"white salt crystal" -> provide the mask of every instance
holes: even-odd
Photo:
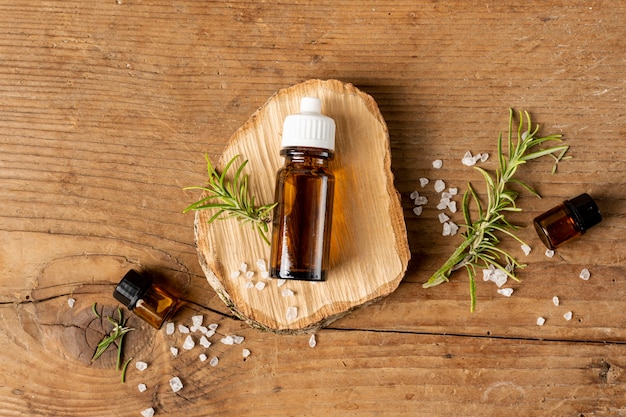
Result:
[[[270,275],[269,271],[260,271],[262,272],[260,274],[261,278],[265,279],[269,278]]]
[[[266,285],[265,282],[260,281],[255,284],[256,289],[260,291],[264,289]]]
[[[214,367],[216,367],[217,366],[219,362],[219,358],[215,357],[212,357],[210,361],[210,365]]]
[[[423,206],[417,206],[413,208],[413,213],[418,216],[420,216],[423,212]]]
[[[414,203],[417,207],[418,206],[424,205],[428,203],[428,198],[425,196],[418,196],[418,197],[414,199]]]
[[[216,331],[219,326],[220,325],[216,323],[213,323],[209,324],[208,328],[211,330]]]
[[[146,409],[140,412],[143,417],[153,417],[155,413],[154,409],[151,407]],[[119,2],[118,4],[120,4]]]
[[[568,312],[563,315],[563,316],[566,321],[570,321],[571,320],[573,316],[573,312],[571,311]]]
[[[203,335],[203,337],[202,335],[199,341],[199,344],[205,348],[209,348],[211,344],[211,343],[207,338],[207,337]]]
[[[169,384],[173,392],[175,393],[179,391],[183,388],[183,386],[182,382],[179,377],[174,377],[169,380]]]
[[[472,155],[470,151],[467,151],[464,155],[461,161],[463,165],[467,166],[471,166],[475,165],[476,162]]]
[[[167,335],[171,335],[174,333],[175,329],[175,324],[172,322],[168,322],[166,325],[166,333]]]
[[[196,315],[191,317],[193,325],[194,329],[195,328],[202,326],[204,317],[201,315]]]
[[[555,253],[555,251],[550,249],[547,249],[545,253],[545,256],[549,258],[553,258],[553,257]]]
[[[236,344],[241,344],[246,339],[242,336],[236,335],[232,335],[233,342]]]
[[[546,320],[542,317],[538,317],[536,323],[538,324],[536,325],[542,326],[544,325]]]
[[[443,228],[442,235],[445,236],[451,236],[455,235],[458,231],[458,226],[453,222],[446,222],[443,224]]]
[[[247,289],[251,289],[254,288],[255,284],[251,281],[249,281],[245,284],[245,288]]]
[[[249,280],[253,278],[255,274],[254,271],[248,271],[245,273],[245,277]]]
[[[178,328],[179,333],[184,334],[188,334],[190,331],[188,327],[183,325],[180,325],[179,323]]]
[[[195,332],[199,332],[203,334],[206,334],[208,331],[207,327],[203,326],[200,326],[190,329]]]
[[[244,359],[249,357],[251,355],[251,351],[249,349],[245,348],[242,351],[242,355]]]
[[[440,223],[444,223],[451,219],[451,218],[444,213],[439,213],[438,218],[440,222]]]
[[[482,156],[483,155],[479,153],[475,155],[474,156],[473,158],[475,163],[481,160]]]
[[[175,357],[177,356],[179,351],[178,348],[174,347],[170,347],[170,351],[173,356]]]
[[[453,195],[448,192],[445,191],[441,193],[441,198],[451,199]]]
[[[264,259],[260,258],[261,259],[258,259],[256,264],[260,271],[267,271],[267,267],[266,263]]]
[[[480,158],[481,162],[486,162],[489,158],[489,154],[485,153],[483,153]]]
[[[438,202],[437,209],[439,210],[443,210],[447,208],[449,203],[450,203],[450,199],[446,198],[441,198],[439,204]]]
[[[450,203],[448,204],[448,208],[452,214],[457,212],[457,203],[454,201],[450,201]]]
[[[522,244],[521,247],[522,250],[527,257],[529,255],[531,251],[531,247],[530,246],[526,244]]]
[[[203,362],[207,360],[207,355],[203,353],[199,355],[199,359],[202,363]]]
[[[244,262],[243,261],[240,265],[240,271],[244,273],[247,271],[248,267],[246,263]]]
[[[442,180],[436,180],[434,187],[435,191],[438,192],[438,193],[444,191],[446,187],[445,182]]]
[[[552,300],[554,305],[558,307],[560,303],[560,300],[558,296],[554,296]]]
[[[522,141],[526,140],[527,136],[528,138],[529,133],[530,132],[526,131],[522,133],[521,136]]]
[[[286,318],[288,321],[292,321],[296,319],[298,314],[298,308],[294,306],[291,306],[287,308],[286,313]]]
[[[290,289],[288,289],[286,288],[282,290],[281,295],[284,297],[290,297],[294,296],[294,292]]]
[[[206,333],[205,332],[205,336],[208,338],[211,337],[216,334],[215,330],[209,329],[208,329]]]
[[[312,334],[310,338],[309,339],[308,343],[311,348],[314,348],[316,345],[317,344],[315,334]]]
[[[443,164],[443,161],[439,159],[435,160],[432,163],[433,168],[438,169],[442,168]]]
[[[241,273],[241,272],[237,270],[238,271],[232,271],[230,274],[231,279],[235,279],[239,277]]]
[[[423,177],[419,179],[420,185],[423,189],[429,182],[429,179]]]
[[[486,281],[491,281],[493,272],[491,269],[483,269],[483,280]]]
[[[232,336],[228,335],[220,340],[222,344],[228,345],[232,345],[234,344],[234,340]]]
[[[195,348],[195,343],[191,335],[188,335],[185,339],[185,340],[182,346],[184,350],[191,350],[194,346]]]
[[[277,287],[280,287],[286,283],[286,279],[278,279],[277,282]]]
[[[147,388],[146,384],[142,383],[139,383],[137,387],[139,392],[144,392],[148,389]]]
[[[76,300],[73,298],[69,298],[67,301],[68,305],[70,308],[74,308],[74,307]]]
[[[410,195],[411,200],[414,200],[419,197],[419,192],[417,191],[413,191]]]
[[[504,288],[502,289],[498,289],[497,292],[502,295],[506,297],[510,297],[513,293],[515,291],[511,288]]]
[[[451,196],[453,196],[458,194],[458,188],[454,187],[453,188],[449,188],[449,194],[450,192]]]
[[[146,368],[147,370],[148,364],[145,362],[141,361],[137,361],[135,367],[140,371],[144,371]]]
[[[491,281],[493,281],[499,288],[506,284],[507,280],[508,280],[508,276],[505,272],[500,269],[496,269],[491,276]]]
[[[584,280],[589,280],[590,278],[590,271],[586,268],[584,268],[580,273],[579,277]]]

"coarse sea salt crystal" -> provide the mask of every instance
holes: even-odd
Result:
[[[170,347],[170,351],[173,356],[175,357],[177,356],[179,352],[178,348],[174,347]]]
[[[435,183],[434,187],[435,191],[439,193],[445,190],[446,186],[444,181],[442,180],[436,180]]]
[[[475,164],[476,162],[470,151],[467,151],[464,155],[461,161],[463,165],[470,166],[476,165]]]
[[[144,392],[148,389],[147,388],[146,384],[142,383],[141,383],[139,384],[138,384],[137,388],[139,392]]]
[[[202,326],[204,317],[201,315],[196,315],[191,317],[193,325],[194,329],[195,328]]]
[[[543,326],[545,324],[546,320],[546,319],[542,317],[538,317],[536,321],[536,324],[540,326]]]
[[[438,218],[440,222],[440,223],[444,223],[451,219],[451,218],[444,213],[439,213]]]
[[[251,351],[249,349],[245,348],[242,351],[242,355],[244,359],[248,358],[251,354]]]
[[[443,161],[440,159],[436,159],[438,160],[434,160],[432,163],[433,168],[438,169],[442,168],[443,164]]]
[[[566,321],[570,321],[571,320],[573,316],[573,312],[572,311],[568,311],[568,312],[563,315],[563,316]]]
[[[413,208],[413,213],[418,216],[420,216],[423,212],[423,207],[421,206],[417,206]]]
[[[277,287],[280,287],[286,283],[286,279],[279,279],[275,282],[277,282]]]
[[[298,314],[298,308],[294,306],[291,306],[287,308],[285,317],[288,321],[292,321],[296,319]]]
[[[513,293],[515,291],[511,288],[504,288],[502,289],[498,289],[497,292],[502,295],[506,297],[510,297]]]
[[[188,327],[183,325],[180,325],[179,323],[178,328],[179,333],[183,334],[187,334],[191,332],[190,331]]]
[[[252,281],[248,281],[245,285],[246,290],[247,289],[251,289],[255,287],[255,285]]]
[[[68,305],[70,308],[74,308],[76,300],[73,298],[69,298],[67,301]]]
[[[505,272],[500,269],[496,269],[491,276],[491,281],[493,281],[499,288],[506,284],[507,280],[508,280],[508,276]]]
[[[584,280],[589,280],[590,278],[590,271],[586,268],[584,268],[580,273],[579,277]]]
[[[191,335],[188,335],[185,339],[182,346],[184,350],[189,350],[193,349],[194,346],[195,348],[195,343]]]
[[[450,202],[450,199],[446,198],[441,198],[439,204],[438,202],[437,209],[439,210],[443,210],[447,208]]]
[[[410,195],[411,200],[415,200],[418,196],[419,198],[419,192],[417,191],[413,191]]]
[[[314,348],[316,346],[317,342],[316,343],[316,338],[315,334],[312,334],[309,339],[308,343],[311,348]]]
[[[175,393],[179,391],[183,388],[183,386],[182,382],[179,377],[174,377],[169,380],[169,384],[173,392]]]
[[[207,337],[203,335],[203,337],[202,335],[199,341],[199,344],[205,348],[209,348],[211,344],[211,343],[207,338]]]
[[[458,194],[458,188],[454,187],[450,188],[449,189],[449,193],[453,196]]]
[[[261,259],[258,259],[256,264],[260,271],[266,271],[267,269],[266,262],[264,259],[260,258]]]
[[[260,281],[255,284],[256,289],[260,291],[264,289],[266,285],[265,282]]]
[[[420,185],[423,189],[430,181],[428,178],[421,177],[423,178],[419,178]]]
[[[428,198],[425,196],[419,196],[414,199],[413,198],[414,203],[416,206],[420,206],[424,205],[428,203]]]
[[[526,244],[522,244],[521,247],[522,250],[527,257],[531,252],[531,248],[530,246]]]
[[[202,363],[203,362],[207,360],[207,355],[203,353],[199,355],[199,359]]]
[[[227,345],[232,345],[234,344],[234,340],[232,336],[228,335],[220,340],[221,343]]]
[[[458,226],[453,222],[448,221],[450,222],[447,222],[443,223],[443,228],[442,235],[445,236],[451,236],[455,235],[458,231]]]
[[[155,414],[155,410],[151,407],[146,409],[145,409],[142,411],[141,412],[142,417],[153,417]]]
[[[240,344],[244,342],[245,338],[242,336],[236,335],[232,335],[233,342],[236,344]]]
[[[255,274],[254,271],[247,271],[245,274],[246,279],[250,280],[251,279],[253,278]]]
[[[448,204],[448,208],[452,214],[457,212],[457,203],[454,201],[450,201],[450,203]]]
[[[555,251],[550,249],[547,249],[545,253],[545,256],[549,258],[553,258],[555,253]]]
[[[241,274],[241,272],[237,270],[238,271],[232,271],[230,274],[231,279],[235,279],[239,277]]]
[[[489,158],[489,154],[487,153],[483,153],[480,158],[481,162],[486,162]]]
[[[282,290],[281,295],[284,297],[290,297],[294,296],[294,292],[290,289],[288,289],[286,288]]]
[[[553,304],[558,307],[560,303],[560,300],[558,296],[554,296],[552,299]]]
[[[147,370],[148,364],[145,362],[141,361],[137,361],[135,367],[140,371],[144,371],[146,368]]]
[[[211,366],[215,367],[217,366],[219,362],[219,358],[217,357],[212,357],[209,363],[210,363]]]
[[[219,326],[220,325],[216,323],[213,323],[209,324],[208,328],[211,330],[216,331]]]
[[[243,261],[240,265],[240,271],[244,273],[247,271],[248,267],[248,265],[244,262]]]
[[[173,335],[175,330],[175,325],[173,322],[169,322],[166,324],[166,328],[165,330],[167,335]]]
[[[261,278],[265,279],[269,278],[270,274],[269,271],[261,271],[260,274]]]

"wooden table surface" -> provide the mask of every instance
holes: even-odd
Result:
[[[0,2],[0,416],[135,416],[152,406],[158,415],[185,416],[626,416],[625,242],[626,162],[625,94],[626,84],[626,3],[619,1],[320,1],[200,1],[150,2],[138,0]],[[313,78],[349,81],[375,99],[388,125],[396,187],[401,194],[412,257],[405,279],[393,294],[338,321],[316,333],[317,347],[309,347],[309,335],[287,336],[257,331],[234,318],[206,282],[194,246],[193,215],[181,211],[199,195],[181,189],[205,180],[204,152],[216,162],[230,137],[276,90]],[[518,202],[524,211],[513,218],[534,251],[526,257],[513,242],[504,243],[526,263],[511,298],[500,296],[492,283],[478,282],[478,309],[470,314],[467,275],[459,270],[448,283],[426,291],[421,286],[461,240],[461,236],[442,237],[433,183],[437,178],[464,192],[469,180],[483,192],[481,175],[460,163],[465,151],[495,153],[497,134],[507,128],[508,108],[528,110],[545,134],[562,133],[572,155],[550,176],[550,160],[533,161],[520,169],[520,177],[534,185],[543,196],[541,200],[523,193]],[[174,320],[189,327],[194,314],[220,326],[210,348],[181,349],[185,334],[155,331],[124,311],[134,329],[124,340],[124,357],[133,359],[122,385],[112,349],[94,364],[89,361],[104,328],[92,313],[92,305],[110,316],[118,305],[111,295],[114,285],[131,266],[154,274],[187,301]],[[531,225],[533,216],[585,191],[598,201],[605,221],[548,259]],[[416,189],[431,199],[421,216],[415,216],[409,195]],[[219,339],[234,334],[246,338],[241,345],[225,345]],[[177,375],[185,387],[175,394],[167,382]],[[592,273],[588,282],[577,277],[584,267]],[[145,372],[135,369],[137,360],[149,363]],[[422,176],[432,180],[423,190],[418,183]],[[438,158],[444,163],[438,171],[430,163]],[[480,166],[494,169],[494,157]],[[169,352],[172,345],[181,350],[176,358]],[[252,352],[244,361],[243,348]]]

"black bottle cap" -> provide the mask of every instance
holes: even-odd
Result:
[[[152,279],[145,277],[134,270],[130,269],[116,287],[113,293],[114,298],[130,309],[134,308],[137,301],[141,296],[152,284]]]
[[[595,201],[587,194],[585,193],[563,203],[568,206],[573,213],[583,233],[588,229],[601,222],[602,218],[598,207]]]

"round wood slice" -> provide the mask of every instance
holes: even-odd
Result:
[[[279,155],[283,120],[287,115],[299,112],[300,99],[305,96],[319,97],[322,102],[322,112],[335,120],[337,126],[335,158],[330,165],[336,175],[336,182],[331,243],[331,260],[326,282],[317,283],[289,280],[281,285],[279,280],[262,277],[263,267],[257,264],[260,259],[268,264],[270,248],[252,227],[232,219],[218,220],[208,224],[214,210],[196,211],[195,230],[200,263],[210,284],[233,312],[254,327],[274,332],[295,334],[313,331],[345,315],[355,308],[372,302],[393,292],[405,274],[410,255],[399,195],[394,187],[391,169],[388,130],[374,100],[353,86],[336,80],[309,80],[277,92],[234,134],[216,167],[218,171],[235,155],[240,155],[239,162],[250,160],[244,172],[249,175],[249,190],[259,205],[273,202],[276,171],[283,165],[283,158]],[[295,318],[288,315],[291,306],[298,310]],[[283,290],[292,290],[293,296],[284,296]],[[248,278],[243,270],[255,274]]]

